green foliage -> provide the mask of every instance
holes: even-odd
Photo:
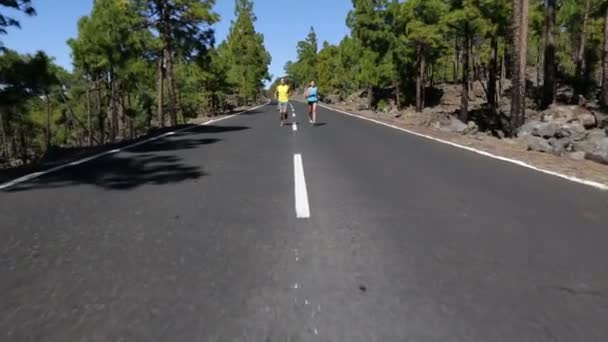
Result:
[[[263,87],[263,81],[270,80],[268,68],[271,61],[271,57],[264,47],[264,38],[262,34],[256,32],[254,25],[256,19],[253,9],[253,2],[246,0],[236,0],[236,20],[232,22],[229,34],[226,43],[224,55],[229,63],[228,76],[229,82],[235,85],[239,98],[239,103],[247,103],[255,99]]]
[[[8,8],[14,10],[20,11],[28,15],[32,16],[36,14],[36,12],[31,3],[31,0],[0,0],[0,11],[4,8]],[[20,27],[19,21],[11,17],[5,15],[0,12],[0,34],[7,34],[7,27]],[[1,42],[0,40],[0,47],[2,47]]]
[[[214,0],[95,0],[91,13],[78,21],[78,37],[67,41],[72,50],[74,69],[72,73],[61,69],[42,53],[31,56],[8,51],[0,52],[0,160],[29,162],[39,157],[52,146],[81,146],[99,144],[114,140],[133,138],[165,124],[165,111],[173,123],[202,115],[214,115],[230,110],[236,105],[232,95],[238,93],[245,100],[255,100],[267,79],[270,56],[264,47],[264,37],[255,31],[253,7],[251,1],[237,0],[237,19],[233,24],[230,37],[216,48],[212,25],[220,19],[213,11]],[[29,1],[0,0],[0,11],[4,5],[34,15]],[[17,22],[0,14],[0,33],[5,33],[8,26],[18,26]]]
[[[385,111],[389,106],[388,102],[383,99],[382,99],[378,101],[377,105],[377,109],[380,111]]]
[[[297,49],[298,61],[287,66],[286,67],[286,71],[293,81],[296,87],[307,84],[312,80],[316,80],[318,76],[317,69],[318,55],[318,43],[316,34],[312,26],[306,39],[298,42]]]
[[[0,101],[0,113],[1,117],[0,124],[2,149],[0,156],[7,158],[16,153],[25,162],[44,148],[44,141],[40,138],[44,129],[47,103],[51,101],[50,107],[61,110],[61,104],[52,99],[52,95],[62,90],[61,83],[67,72],[56,66],[45,53],[39,52],[34,55],[21,55],[13,51],[8,50],[0,54]],[[15,137],[19,142],[14,141],[11,136]],[[58,111],[54,111],[55,118]]]

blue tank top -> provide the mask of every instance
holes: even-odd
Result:
[[[318,99],[318,91],[317,87],[309,87],[308,90],[308,101],[311,102],[316,102]]]

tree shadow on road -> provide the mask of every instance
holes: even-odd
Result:
[[[16,192],[38,189],[53,189],[84,184],[97,186],[104,189],[120,191],[129,190],[145,185],[161,185],[181,182],[189,180],[195,180],[207,175],[199,165],[187,165],[180,154],[187,150],[196,149],[205,146],[222,142],[225,135],[218,135],[218,137],[199,137],[203,135],[236,132],[250,128],[239,126],[197,126],[187,130],[154,140],[132,148],[125,148],[122,152],[111,154],[92,161],[60,170],[30,181],[18,184],[3,191]]]
[[[240,115],[248,116],[262,114],[264,113],[264,111],[257,109],[241,113]]]

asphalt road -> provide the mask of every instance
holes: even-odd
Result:
[[[204,126],[26,182],[0,192],[0,341],[319,341],[608,341],[608,193],[322,109],[318,127],[307,124],[304,104],[294,103],[298,129],[279,127],[276,106],[269,106],[208,126]],[[301,165],[302,174],[293,171]]]

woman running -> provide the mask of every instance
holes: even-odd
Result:
[[[310,84],[305,93],[305,97],[307,98],[309,109],[309,120],[311,124],[316,124],[316,113],[318,98],[318,89],[314,80],[310,82]]]

